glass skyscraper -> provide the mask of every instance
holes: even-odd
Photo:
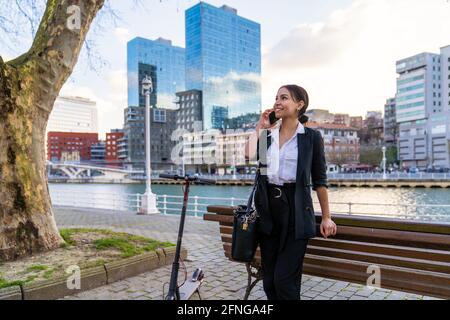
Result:
[[[141,93],[141,79],[145,72],[153,80],[154,91],[152,95],[151,104],[161,108],[166,108],[173,109],[177,107],[174,102],[176,99],[175,93],[185,89],[185,49],[180,47],[173,46],[171,41],[160,38],[154,41],[138,37],[128,42],[127,46],[128,82],[128,106],[145,106],[145,100]],[[148,71],[144,70],[145,64]]]
[[[185,19],[186,25],[186,90],[194,89],[203,91],[203,130],[220,129],[226,119],[261,111],[261,31],[260,24],[239,16],[237,10],[224,5],[220,8],[201,2],[186,11]]]

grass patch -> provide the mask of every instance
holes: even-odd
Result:
[[[123,258],[131,257],[146,252],[153,251],[158,248],[170,247],[175,245],[169,242],[161,242],[144,237],[125,233],[114,232],[109,230],[99,229],[76,228],[72,229],[61,229],[60,233],[66,244],[61,247],[66,247],[76,245],[76,242],[72,239],[72,235],[82,233],[96,233],[108,236],[102,239],[95,240],[92,242],[96,249],[99,250],[115,249],[120,251]]]
[[[52,268],[52,269],[47,270],[44,274],[43,277],[46,279],[51,279],[55,271],[56,270]]]
[[[3,278],[0,277],[0,289],[1,289],[14,286],[21,286],[27,283],[31,282],[37,278],[37,276],[30,276],[26,278],[28,279],[22,280],[20,280],[8,281]]]
[[[153,251],[157,248],[162,248],[172,246],[174,244],[166,242],[161,242],[154,240],[142,237],[136,236],[126,236],[125,237],[123,233],[121,236],[112,237],[103,239],[96,240],[92,243],[96,246],[96,250],[116,249],[120,251],[123,258],[131,257],[149,251]]]
[[[140,236],[101,229],[75,228],[73,229],[61,229],[60,233],[65,242],[60,246],[63,248],[70,248],[70,251],[63,251],[59,254],[49,259],[34,260],[27,263],[21,263],[12,268],[0,269],[0,289],[15,286],[21,286],[34,281],[50,280],[64,273],[64,269],[68,266],[60,259],[71,260],[73,254],[73,259],[72,264],[79,265],[81,269],[87,269],[102,266],[107,263],[149,252],[159,248],[164,248],[174,246],[174,244],[167,242],[162,242]],[[1,266],[8,265],[2,262]],[[106,250],[110,251],[102,252]]]
[[[35,265],[31,266],[26,269],[26,273],[34,272],[39,271],[44,271],[48,269],[49,267],[45,265]]]
[[[65,247],[76,244],[75,243],[75,241],[71,239],[71,236],[74,232],[71,231],[75,229],[61,229],[60,232],[61,237],[62,237],[65,242],[65,243],[60,246]]]

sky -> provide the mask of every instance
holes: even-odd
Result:
[[[225,4],[237,9],[239,15],[261,24],[262,58],[262,103],[264,109],[272,106],[278,88],[283,84],[294,83],[302,86],[308,91],[310,98],[310,109],[316,108],[327,109],[335,113],[346,113],[356,116],[364,116],[369,110],[382,110],[386,99],[395,96],[396,82],[395,61],[423,52],[439,53],[439,49],[450,44],[450,4],[448,0],[285,0],[208,0],[210,4],[217,6]],[[196,4],[198,0],[143,0],[145,7],[133,7],[130,0],[111,0],[113,7],[118,10],[120,21],[114,26],[110,26],[97,35],[88,35],[96,41],[96,49],[107,62],[107,66],[94,72],[89,67],[83,54],[72,75],[62,89],[61,94],[87,97],[97,102],[100,138],[111,129],[123,127],[123,110],[127,107],[126,42],[138,36],[154,40],[160,37],[172,40],[174,45],[185,47],[184,11]],[[14,50],[0,48],[5,61],[26,50],[30,43]]]

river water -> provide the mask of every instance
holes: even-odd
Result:
[[[380,215],[404,218],[413,220],[417,219],[425,220],[450,222],[450,189],[400,188],[329,188],[329,195],[330,205],[332,213],[343,213]],[[111,195],[116,198],[120,195],[131,194],[144,194],[146,184],[49,184],[50,192],[54,203],[62,197],[71,197],[78,200],[71,205],[76,205],[80,199],[88,196],[92,197],[104,195]],[[198,199],[196,203],[203,204],[197,208],[205,211],[206,205],[217,205],[244,204],[251,190],[251,186],[199,186],[195,185],[190,187],[190,203],[194,203],[195,197],[224,198],[224,200],[214,199]],[[180,185],[152,185],[152,192],[159,196],[165,195],[182,197],[183,193]],[[180,204],[167,204],[169,214],[179,214]],[[182,202],[181,198],[167,200],[169,202]],[[321,211],[318,202],[315,206],[315,211]],[[428,205],[445,205],[449,207],[434,207]],[[317,203],[317,197],[313,191],[313,200]],[[188,209],[193,210],[195,206],[191,205]],[[232,201],[232,198],[243,199]],[[157,201],[162,201],[160,197]]]

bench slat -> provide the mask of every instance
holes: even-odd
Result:
[[[347,227],[338,226],[338,234],[330,240],[343,240],[355,242],[362,242],[370,244],[393,245],[426,249],[431,249],[444,251],[450,253],[450,238],[444,235],[426,234],[420,234],[416,232],[409,232],[407,233],[399,231],[373,229],[369,231],[367,228]],[[233,226],[220,226],[220,233],[232,235]],[[450,256],[447,255],[448,260]]]
[[[437,223],[420,221],[413,221],[391,218],[384,218],[375,217],[338,214],[332,214],[333,219],[338,225],[382,229],[389,230],[406,231],[439,234],[450,235],[450,223]],[[224,217],[227,222],[232,222],[233,216],[233,208],[228,206],[208,206],[207,211],[211,213],[205,215],[218,215]],[[321,213],[315,213],[316,221],[319,225],[321,221]]]
[[[319,256],[324,256],[371,263],[372,264],[379,264],[396,266],[420,270],[425,270],[450,274],[450,263],[428,260],[418,259],[413,256],[409,257],[401,257],[384,254],[375,254],[363,251],[354,251],[337,249],[308,245],[307,249],[307,253]],[[222,241],[225,249],[231,251],[231,236],[222,237]]]
[[[424,260],[439,261],[447,263],[450,263],[450,252],[447,252],[435,250],[428,250],[421,248],[411,248],[398,246],[378,244],[342,240],[315,238],[310,240],[308,245],[346,250],[351,250],[378,254],[382,254],[407,258],[415,258]]]
[[[450,276],[440,273],[436,273],[425,271],[420,271],[390,266],[388,267],[380,265],[381,287],[397,290],[428,295],[433,295],[448,299],[450,296]],[[370,264],[341,259],[322,257],[306,254],[304,264],[304,272],[310,275],[323,277],[343,281],[355,282],[365,285],[370,275],[367,271]]]
[[[393,256],[369,253],[336,249],[324,248],[313,246],[308,246],[307,253],[318,256],[322,256],[345,259],[348,260],[365,262],[373,264],[378,264],[396,266],[412,269],[423,270],[450,274],[450,263],[423,260],[412,258],[397,257]]]

